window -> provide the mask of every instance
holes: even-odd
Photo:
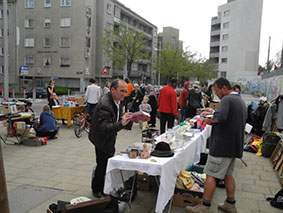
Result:
[[[225,29],[229,28],[229,22],[225,22],[227,23],[223,23],[223,29]]]
[[[71,0],[61,0],[61,6],[63,7],[67,6],[71,6]]]
[[[4,35],[4,29],[0,29],[0,37],[3,37]]]
[[[44,67],[51,65],[51,56],[46,56],[44,57],[43,58],[43,66],[46,66]]]
[[[27,47],[34,47],[34,38],[25,38],[24,46]]]
[[[61,56],[60,59],[60,67],[70,67],[70,57],[65,56]]]
[[[51,7],[51,0],[44,0],[44,7]]]
[[[227,74],[227,72],[225,71],[221,71],[220,73],[220,77],[222,77],[226,78]]]
[[[0,56],[3,56],[4,54],[4,48],[1,47],[0,50]]]
[[[71,18],[61,18],[60,22],[60,26],[63,27],[70,27],[71,25]]]
[[[111,14],[112,10],[111,12],[112,6],[111,4],[107,4],[107,13]]]
[[[90,27],[91,27],[91,18],[89,18],[91,17],[87,18],[87,26]]]
[[[4,11],[2,10],[0,10],[0,18],[3,18],[4,16]]]
[[[25,65],[28,66],[33,66],[34,64],[34,57],[32,56],[26,56],[24,60],[25,60]]]
[[[222,36],[222,40],[228,40],[229,36],[228,34],[223,34]]]
[[[86,38],[86,47],[90,48],[91,46],[91,38]]]
[[[228,59],[226,58],[221,58],[221,63],[227,63]]]
[[[49,37],[45,37],[44,40],[44,47],[51,47],[51,38]]]
[[[71,45],[71,38],[69,37],[61,37],[60,42],[60,47],[70,47]]]
[[[25,8],[34,8],[34,0],[25,0]]]
[[[44,27],[47,28],[51,27],[51,19],[49,18],[45,18],[44,21]]]
[[[226,12],[225,10],[223,14],[224,16],[225,17],[230,15],[230,10],[226,10]]]
[[[0,74],[4,74],[4,66],[2,65],[0,65]]]
[[[24,20],[24,27],[27,28],[33,28],[34,26],[34,19],[32,18],[28,18]]]
[[[223,52],[227,52],[228,50],[228,46],[222,46],[221,51]]]

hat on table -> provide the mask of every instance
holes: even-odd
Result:
[[[152,156],[159,157],[171,157],[175,154],[174,153],[171,149],[169,144],[165,142],[159,142],[156,146],[154,151],[152,152],[151,153]]]

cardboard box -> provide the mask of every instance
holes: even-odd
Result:
[[[9,113],[13,114],[18,112],[17,107],[15,102],[7,102],[2,104],[2,108],[3,114],[11,114]]]
[[[76,98],[76,102],[80,105],[84,105],[84,98]]]
[[[219,103],[214,102],[216,103],[211,103],[209,104],[209,108],[211,108],[215,110],[217,110],[217,109],[219,105]]]
[[[17,135],[28,136],[30,132],[30,129],[16,129],[16,133]]]
[[[18,130],[22,129],[20,130],[25,130],[26,128],[26,123],[22,121],[18,121],[17,123],[16,121],[16,129]]]
[[[176,206],[182,207],[189,206],[193,206],[197,205],[201,203],[201,199],[203,195],[203,193],[202,192],[192,191],[191,190],[175,188],[175,190],[173,198],[173,205]]]

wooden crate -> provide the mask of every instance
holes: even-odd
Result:
[[[283,185],[283,140],[281,140],[276,146],[270,158],[272,162],[274,170],[277,172],[280,179],[280,183],[282,187]]]

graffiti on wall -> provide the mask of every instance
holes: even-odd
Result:
[[[276,76],[267,79],[263,79],[258,82],[258,89],[260,93],[264,93],[266,97],[267,97],[271,100],[275,99],[278,96],[283,94],[283,76]]]

